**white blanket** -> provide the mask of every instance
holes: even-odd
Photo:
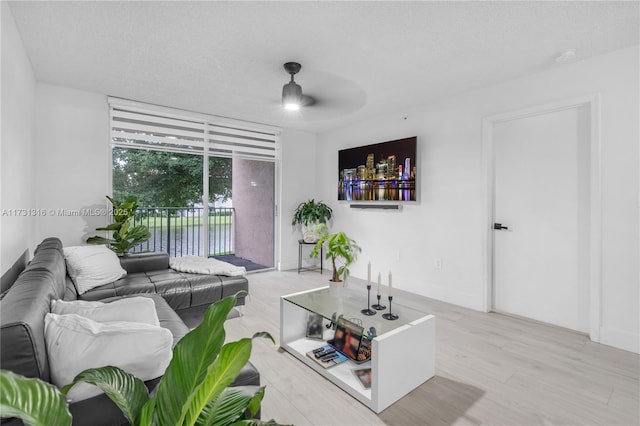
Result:
[[[181,257],[170,258],[169,264],[172,269],[182,272],[203,274],[207,274],[231,276],[246,276],[246,269],[243,267],[239,267],[226,262],[221,261],[211,258],[206,258],[195,256],[183,256]]]

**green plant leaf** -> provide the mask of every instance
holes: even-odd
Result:
[[[0,417],[5,418],[15,417],[20,419],[28,426],[43,426],[58,425],[62,426],[71,425],[72,418],[64,395],[54,386],[39,379],[27,378],[6,370],[0,370]]]
[[[195,390],[184,424],[189,425],[193,425],[197,420],[200,414],[211,400],[217,398],[224,389],[232,383],[249,359],[252,346],[252,340],[247,338],[225,344],[221,349],[218,357],[208,370],[205,379]]]
[[[183,425],[189,410],[193,418],[195,408],[193,400],[200,386],[219,353],[225,338],[225,332],[223,326],[227,316],[235,304],[236,298],[232,296],[225,298],[209,307],[200,325],[183,337],[174,348],[173,357],[159,384],[155,398],[155,407],[156,423],[164,425]],[[197,417],[197,412],[193,420]]]
[[[273,420],[264,421],[257,419],[243,419],[245,420],[240,420],[234,423],[234,426],[280,426],[281,424]]]
[[[229,387],[223,390],[218,397],[208,403],[201,413],[196,423],[197,426],[221,426],[234,424],[236,421],[244,419],[246,409],[250,406],[250,412],[251,416],[256,414],[264,395],[264,387],[254,386],[239,386],[235,387]]]
[[[115,242],[114,240],[109,239],[102,237],[96,236],[92,236],[94,237],[89,237],[86,242],[89,244],[111,244]]]
[[[340,276],[346,277],[349,273],[348,266],[356,260],[357,256],[361,251],[361,249],[354,240],[349,238],[342,231],[330,234],[324,234],[318,241],[314,247],[310,255],[313,257],[317,257],[323,244],[327,245],[325,252],[326,259],[331,259],[333,268],[333,281],[338,281]],[[343,265],[338,266],[341,262]]]
[[[111,366],[88,369],[80,373],[75,377],[73,382],[62,388],[62,392],[65,394],[76,384],[80,382],[85,382],[96,386],[106,394],[121,410],[129,422],[135,425],[139,423],[142,408],[149,399],[148,389],[141,380],[117,367]]]
[[[256,332],[252,337],[252,339],[255,339],[259,337],[269,339],[274,344],[276,343],[275,340],[271,334],[267,332]]]
[[[99,237],[91,237],[86,241],[91,244],[108,244],[117,254],[124,254],[137,245],[148,240],[152,236],[146,226],[142,225],[133,226],[134,216],[138,207],[137,197],[133,196],[127,197],[124,201],[120,202],[108,196],[106,196],[113,206],[113,217],[115,222],[110,224],[105,227],[97,228],[98,231],[113,231],[112,240]]]
[[[158,423],[154,421],[155,417],[155,405],[156,401],[155,396],[152,396],[143,407],[141,411],[139,419],[139,424],[136,426],[150,426]]]
[[[129,229],[131,224],[131,220],[127,220],[122,223],[121,229],[120,227],[119,232],[121,238],[125,235],[126,235]]]
[[[118,231],[121,229],[122,225],[121,221],[107,225],[106,227],[96,228],[97,231]]]
[[[265,387],[263,386],[260,391],[255,393],[253,397],[249,402],[247,405],[247,409],[249,413],[250,417],[252,417],[256,415],[260,409],[262,400],[264,397],[264,391]]]
[[[316,203],[314,199],[299,204],[294,213],[292,224],[293,225],[299,224],[308,225],[315,222],[324,223],[332,217],[332,208],[321,202]]]
[[[260,332],[255,334],[251,339],[241,339],[237,341],[225,344],[221,349],[218,357],[215,362],[209,369],[207,376],[199,388],[197,393],[193,401],[195,417],[187,417],[185,424],[191,425],[193,421],[197,421],[202,411],[206,411],[207,407],[223,393],[227,387],[233,382],[249,359],[252,347],[252,340],[257,337],[265,337],[275,342],[272,336],[266,332]],[[259,408],[263,394],[263,390],[246,402],[245,407],[240,409],[241,412],[248,408],[254,415]],[[215,411],[219,410],[228,414],[238,410],[231,408],[222,403],[217,405]]]
[[[142,242],[146,241],[152,236],[146,226],[142,225],[137,225],[130,229],[126,237],[128,241],[131,248]]]

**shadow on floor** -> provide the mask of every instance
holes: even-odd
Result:
[[[379,418],[387,424],[416,425],[424,426],[431,425],[450,425],[456,423],[471,424],[477,424],[482,423],[469,417],[465,413],[485,394],[483,390],[474,386],[442,377],[436,375],[401,399],[379,414]]]
[[[226,262],[232,264],[236,266],[243,266],[248,271],[252,271],[264,269],[268,268],[267,266],[252,262],[251,260],[246,259],[232,255],[223,255],[213,257],[218,260]]]

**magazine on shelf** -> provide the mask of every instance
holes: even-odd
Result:
[[[364,387],[366,389],[372,388],[371,387],[371,368],[363,368],[359,369],[356,369],[352,370],[354,374],[359,381]]]
[[[319,365],[326,369],[333,366],[348,360],[349,358],[343,354],[335,350],[332,346],[328,345],[324,345],[316,350],[329,351],[334,350],[331,354],[336,356],[330,359],[324,360],[316,357],[316,353],[314,351],[310,351],[306,353],[307,357],[313,360]]]
[[[366,362],[371,359],[371,342],[367,337],[363,335],[363,328],[357,324],[343,318],[339,318],[337,322],[334,338],[326,342],[358,364]]]
[[[323,317],[318,314],[309,312],[307,318],[306,337],[319,340],[323,340],[323,333],[324,329],[323,324]]]

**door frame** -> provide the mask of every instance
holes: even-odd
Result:
[[[487,116],[482,119],[482,170],[484,191],[483,228],[482,232],[483,246],[483,310],[488,313],[494,309],[494,233],[492,225],[494,221],[495,151],[493,131],[496,124],[508,121],[585,106],[589,108],[590,125],[590,147],[589,182],[590,205],[589,236],[590,251],[589,255],[590,269],[588,274],[589,280],[589,334],[591,341],[600,342],[601,310],[602,232],[601,218],[602,214],[601,175],[601,94],[597,93],[588,95]]]

